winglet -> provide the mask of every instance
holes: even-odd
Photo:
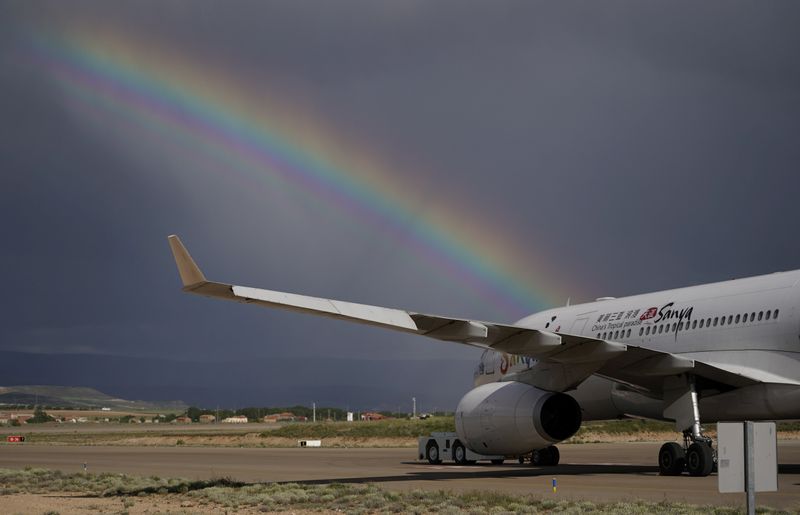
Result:
[[[207,282],[205,277],[177,235],[169,235],[168,240],[184,287]]]

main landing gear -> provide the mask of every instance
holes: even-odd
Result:
[[[698,399],[694,379],[690,376],[681,376],[665,383],[664,399],[665,405],[664,413],[665,417],[675,419],[677,428],[683,428],[684,442],[682,446],[675,442],[667,442],[659,449],[658,460],[660,474],[666,476],[674,476],[682,474],[685,469],[692,476],[706,477],[714,470],[716,463],[716,453],[712,446],[712,439],[702,434],[700,419]]]
[[[558,465],[560,458],[560,454],[558,448],[555,446],[550,446],[542,449],[532,451],[531,456],[531,464],[535,466],[554,466]]]
[[[684,435],[684,446],[674,442],[665,443],[661,448],[658,457],[660,474],[666,476],[672,476],[681,475],[685,469],[692,476],[704,477],[710,474],[714,469],[716,458],[711,439],[702,435],[697,439],[688,430]]]

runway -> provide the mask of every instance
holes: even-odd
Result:
[[[665,500],[688,503],[743,506],[745,494],[718,494],[716,474],[705,478],[659,476],[655,460],[660,443],[628,443],[621,444],[560,445],[562,464],[557,467],[536,468],[510,461],[501,466],[491,465],[459,466],[446,464],[434,466],[415,461],[415,449],[240,448],[5,445],[0,446],[0,468],[42,467],[72,472],[82,471],[85,463],[90,472],[110,472],[149,476],[197,478],[227,477],[246,482],[293,482],[310,484],[374,482],[392,490],[450,490],[455,491],[490,490],[518,494],[532,494],[542,497],[580,499],[595,501]],[[779,491],[757,494],[757,504],[786,509],[800,510],[800,441],[779,442]],[[552,478],[557,480],[557,494],[552,491]]]

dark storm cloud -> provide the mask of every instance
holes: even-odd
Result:
[[[84,30],[112,30],[159,43],[165,49],[255,90],[283,91],[386,162],[410,184],[416,184],[420,209],[444,196],[476,219],[488,219],[520,242],[541,270],[574,284],[573,301],[659,289],[797,267],[799,248],[794,200],[800,185],[795,168],[800,154],[799,10],[794,3],[694,2],[672,3],[258,2],[0,2],[0,177],[0,263],[7,272],[0,349],[82,352],[198,359],[304,355],[450,359],[475,356],[473,351],[365,328],[188,297],[180,293],[164,237],[178,231],[211,277],[248,284],[448,314],[503,319],[502,310],[462,291],[448,278],[413,265],[401,247],[381,238],[374,226],[356,230],[321,206],[317,213],[256,191],[244,192],[223,174],[195,173],[156,144],[117,136],[109,113],[88,119],[74,109],[42,71],[19,57],[24,33],[80,26]]]

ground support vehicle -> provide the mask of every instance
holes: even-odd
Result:
[[[506,457],[501,455],[484,455],[476,453],[466,447],[459,439],[457,433],[453,432],[434,432],[429,436],[418,437],[418,454],[419,460],[426,460],[431,464],[439,464],[443,462],[451,460],[457,464],[473,464],[479,461],[490,461],[494,464],[502,464]]]

